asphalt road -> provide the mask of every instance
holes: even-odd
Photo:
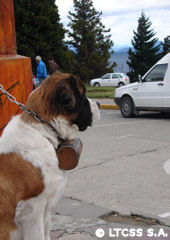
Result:
[[[101,110],[101,119],[95,126],[80,134],[84,146],[79,165],[76,169],[68,173],[68,183],[65,192],[65,197],[72,197],[84,201],[98,205],[105,208],[125,214],[131,212],[141,214],[147,216],[157,216],[170,219],[170,176],[166,174],[163,168],[164,162],[170,159],[170,115],[165,115],[149,113],[143,114],[135,118],[127,119],[123,118],[118,110]]]

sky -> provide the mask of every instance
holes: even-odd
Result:
[[[170,35],[170,0],[93,0],[93,4],[94,8],[98,11],[102,11],[102,15],[101,19],[103,24],[105,25],[106,29],[111,29],[111,38],[114,43],[114,48],[117,49],[124,47],[131,46],[131,41],[133,37],[133,30],[137,31],[138,20],[141,15],[142,9],[145,14],[150,20],[152,24],[151,27],[154,31],[156,33],[155,37],[162,41],[163,41],[166,36]],[[56,0],[56,4],[58,7],[61,21],[66,29],[69,20],[67,19],[68,11],[74,12],[73,4],[73,0]]]

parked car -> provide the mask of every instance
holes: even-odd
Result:
[[[123,117],[131,117],[140,111],[144,110],[145,111],[151,110],[154,111],[166,112],[170,112],[170,53],[168,53],[153,66],[139,81],[117,89],[116,88],[114,100],[117,105],[120,106],[120,110]]]
[[[100,78],[94,79],[90,81],[90,85],[93,86],[99,86],[97,87],[104,86],[112,86],[119,87],[123,86],[127,84],[129,84],[129,78],[126,74],[122,73],[110,73],[106,74]]]

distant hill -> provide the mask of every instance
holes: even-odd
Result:
[[[109,62],[112,63],[115,61],[116,62],[118,66],[115,69],[114,67],[114,72],[120,72],[127,73],[129,71],[129,67],[126,62],[127,62],[128,58],[128,51],[130,47],[131,47],[133,52],[134,50],[134,48],[132,46],[125,46],[121,47],[113,48],[114,52],[115,53],[111,54],[111,58],[110,58]],[[160,45],[162,43],[159,41],[157,41],[155,45],[156,46]],[[161,45],[159,53],[163,52],[162,51],[162,47]]]
[[[120,72],[127,73],[129,70],[129,68],[126,62],[127,62],[128,58],[128,53],[129,47],[124,47],[122,48],[121,48],[117,50],[112,54],[111,53],[111,57],[109,61],[111,63],[115,62],[117,63],[117,67],[115,69],[114,67],[114,72]]]

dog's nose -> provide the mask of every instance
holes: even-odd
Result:
[[[100,103],[96,101],[96,103],[99,109],[100,109]]]

